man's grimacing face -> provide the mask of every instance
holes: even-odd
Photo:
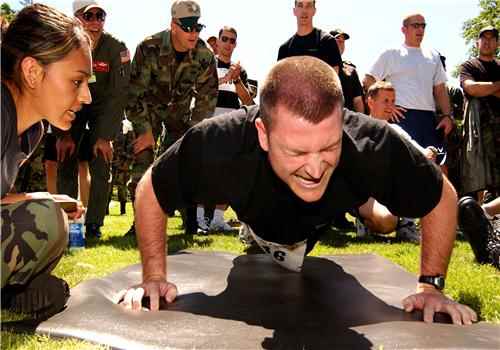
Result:
[[[276,175],[289,186],[294,193],[305,202],[314,202],[320,200],[326,189],[332,174],[338,164],[341,152],[342,130],[342,111],[338,107],[332,114],[316,125],[292,113],[285,107],[278,105],[273,112],[271,131],[267,130],[260,118],[255,121],[257,127],[260,145],[268,154],[269,161]]]

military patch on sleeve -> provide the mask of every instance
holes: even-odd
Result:
[[[130,53],[128,49],[127,49],[120,52],[121,63],[123,64],[129,62],[130,62],[131,58],[130,57]]]
[[[95,60],[93,63],[93,68],[94,72],[99,72],[103,73],[104,72],[106,73],[110,71],[110,67],[108,62],[100,61]]]

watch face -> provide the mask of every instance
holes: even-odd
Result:
[[[444,278],[442,277],[435,277],[434,280],[434,285],[440,290],[444,289]]]

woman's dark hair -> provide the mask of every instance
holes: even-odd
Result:
[[[2,36],[1,47],[1,81],[12,81],[22,93],[23,89],[23,78],[20,65],[24,58],[33,56],[43,67],[62,59],[73,50],[90,44],[90,39],[84,30],[81,23],[78,19],[69,17],[61,12],[45,5],[36,3],[21,10],[16,16]]]

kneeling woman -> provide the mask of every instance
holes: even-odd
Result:
[[[11,193],[19,168],[37,146],[43,134],[42,118],[61,130],[70,130],[76,112],[85,104],[92,102],[87,82],[91,72],[91,60],[90,41],[78,20],[69,17],[45,5],[35,4],[20,11],[3,35],[1,45],[1,240],[1,279],[2,307],[33,314],[37,317],[47,317],[63,308],[69,295],[67,283],[50,274],[64,252],[68,238],[66,214],[48,193]],[[81,215],[81,209],[67,215],[75,217]]]

